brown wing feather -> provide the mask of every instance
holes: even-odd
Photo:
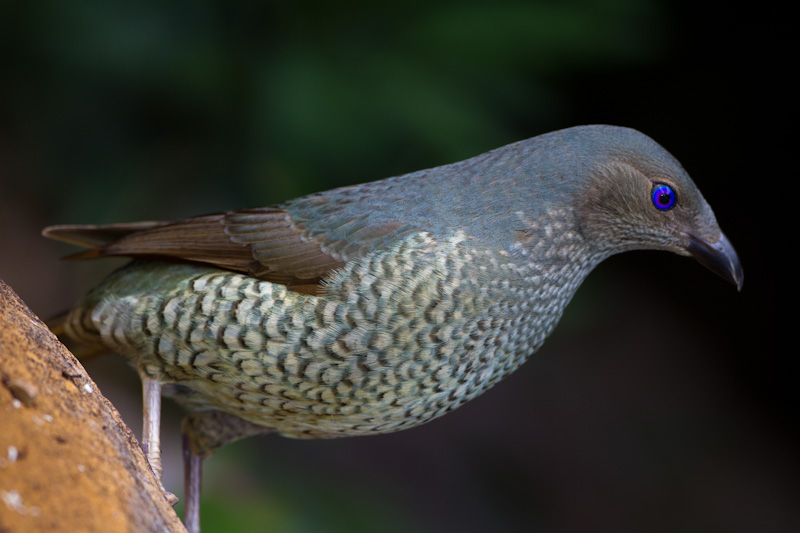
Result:
[[[215,214],[185,219],[143,231],[132,233],[104,246],[98,250],[100,255],[131,256],[146,256],[163,257],[205,263],[220,267],[244,272],[248,272],[254,260],[250,251],[246,246],[235,242],[225,233],[224,222],[225,214]]]
[[[318,280],[331,271],[344,265],[345,260],[327,251],[324,246],[324,239],[315,238],[308,235],[303,224],[296,223],[284,209],[276,207],[264,207],[226,213],[225,230],[232,241],[247,246],[256,262],[255,268],[249,273],[256,277],[270,276],[270,272],[289,273],[300,280]]]
[[[169,224],[171,222],[162,222],[147,221],[141,222],[113,224],[107,225],[57,225],[44,228],[42,234],[49,238],[93,249],[102,247],[134,232],[142,231]]]
[[[345,187],[295,200],[283,205],[241,210],[202,216],[171,222],[146,222],[100,226],[54,226],[44,230],[44,236],[92,248],[71,257],[87,259],[108,256],[131,256],[195,262],[244,273],[263,280],[283,284],[297,292],[315,294],[323,278],[349,261],[366,255],[412,233],[420,231],[417,227],[386,216],[385,198],[373,205],[361,206],[361,202],[379,197],[381,191],[356,194],[356,187]]]
[[[55,226],[44,229],[43,234],[48,237],[92,248],[71,257],[84,259],[111,256],[152,257],[197,262],[244,273],[265,280],[286,285],[297,292],[316,294],[321,279],[329,272],[344,265],[344,261],[339,260],[324,251],[321,242],[305,235],[302,226],[294,224],[287,212],[279,206],[201,216],[172,222],[146,222],[100,226]]]

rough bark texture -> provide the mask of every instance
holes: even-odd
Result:
[[[0,280],[0,533],[51,531],[153,532],[158,531],[185,531],[180,521],[165,499],[138,443],[113,406],[106,400],[75,358],[5,283]]]

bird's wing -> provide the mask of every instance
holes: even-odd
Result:
[[[70,257],[75,258],[93,258],[111,256],[147,257],[201,263],[244,273],[260,279],[283,284],[298,292],[316,294],[320,282],[328,273],[341,267],[347,262],[384,247],[401,237],[418,230],[412,226],[369,213],[360,216],[337,195],[321,193],[276,206],[239,210],[190,218],[171,222],[144,222],[98,226],[70,225],[48,227],[43,231],[44,236],[92,248]]]

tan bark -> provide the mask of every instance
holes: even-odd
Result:
[[[186,531],[162,493],[140,447],[114,407],[106,400],[75,358],[5,283],[0,280],[0,533],[15,533],[47,531],[93,532]]]

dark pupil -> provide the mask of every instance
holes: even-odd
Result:
[[[670,194],[666,192],[661,192],[658,197],[658,201],[660,204],[665,206],[669,204],[671,200],[671,198]]]

